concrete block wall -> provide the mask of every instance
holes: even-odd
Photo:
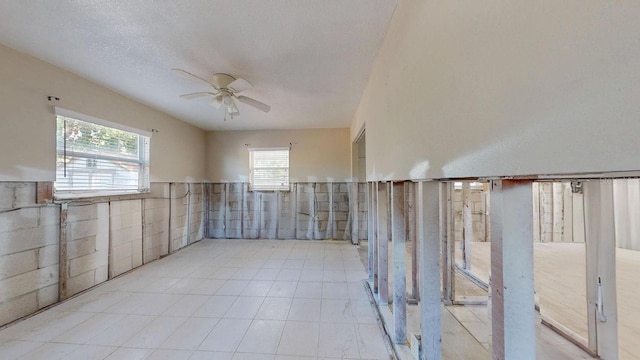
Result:
[[[58,206],[39,206],[35,204],[36,183],[0,183],[0,325],[7,323],[27,315],[58,301],[58,291],[59,267],[58,258],[60,213]]]
[[[358,193],[357,197],[358,205],[358,236],[359,240],[367,240],[368,234],[368,202],[367,183],[357,183],[358,189]]]
[[[229,183],[227,184],[208,184],[208,234],[215,238],[322,239],[332,238],[350,240],[351,236],[351,183],[299,183],[291,184],[290,191],[263,192],[249,191],[246,183]],[[363,184],[361,214],[365,221],[359,220],[362,236],[366,239],[366,192]]]
[[[170,215],[170,229],[171,227],[170,236],[169,252],[171,253],[180,249],[188,245],[189,241],[188,211],[189,205],[189,199],[190,193],[189,184],[185,183],[171,183],[170,186]]]
[[[169,253],[169,210],[170,206],[169,193],[169,183],[164,183],[160,184],[156,183],[151,185],[151,197],[143,199],[144,208],[143,217],[143,264],[156,260]]]
[[[114,201],[110,202],[110,219],[109,223],[110,239],[110,247],[109,274],[111,278],[126,272],[143,264],[142,221],[142,199],[134,200]]]
[[[204,225],[203,221],[204,209],[204,185],[202,184],[192,183],[194,184],[190,184],[190,194],[188,203],[189,235],[189,244],[202,240],[204,236]]]
[[[109,203],[100,203],[88,205],[69,206],[67,212],[66,225],[66,258],[65,275],[66,279],[64,296],[71,296],[93,286],[108,280],[109,251]],[[58,248],[51,250],[57,254]]]
[[[489,218],[486,214],[486,208],[489,194],[487,185],[483,184],[480,186],[471,186],[470,191],[470,203],[473,226],[473,240],[482,242],[490,240],[490,231],[488,231]],[[463,193],[461,188],[456,188],[454,192],[455,230],[455,241],[462,241],[463,225]]]
[[[79,202],[60,204],[36,205],[36,183],[20,183],[0,182],[0,326],[33,313],[40,309],[73,295],[169,253],[169,234],[175,234],[173,252],[188,244],[187,239],[200,240],[203,236],[203,184],[152,184],[151,194],[85,199]],[[178,229],[170,228],[170,223],[179,225]],[[61,243],[65,244],[63,252],[60,248]]]

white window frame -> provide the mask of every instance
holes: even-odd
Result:
[[[59,117],[64,117],[110,128],[119,130],[138,135],[139,149],[139,156],[137,160],[127,159],[127,163],[138,164],[138,185],[137,189],[133,189],[115,188],[106,190],[104,189],[89,189],[75,190],[71,189],[57,190],[54,181],[54,199],[71,199],[104,196],[129,195],[139,193],[148,193],[150,187],[149,172],[151,137],[151,132],[146,131],[130,127],[69,110],[61,108],[55,107],[56,123]],[[84,158],[88,160],[98,159],[99,160],[112,160],[123,161],[120,159],[107,155],[83,153],[78,151],[75,155],[80,159]],[[56,140],[56,156],[71,156],[66,148],[60,149]],[[56,181],[58,174],[58,167],[56,164]]]
[[[262,148],[248,148],[249,156],[249,191],[290,191],[290,147],[264,147]],[[263,186],[255,186],[254,176],[256,167],[255,167],[253,154],[256,152],[260,152],[263,151],[287,151],[287,164],[286,168],[282,167],[269,167],[264,169],[282,169],[286,170],[286,184],[279,185]]]

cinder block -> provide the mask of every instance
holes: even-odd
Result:
[[[37,253],[37,249],[33,249],[17,253],[0,256],[0,280],[12,277],[13,276],[29,272],[38,269]]]
[[[69,260],[69,277],[75,277],[85,272],[92,271],[99,266],[108,265],[108,252],[104,251],[97,251],[93,253],[73,259]],[[114,251],[115,254],[115,248]]]
[[[97,210],[98,204],[94,205],[84,205],[76,206],[70,205],[67,215],[67,223],[81,222],[88,220],[93,220],[97,218]]]
[[[36,183],[15,183],[14,203],[15,207],[21,207],[30,205],[34,205],[36,202]]]
[[[10,231],[0,232],[0,255],[4,255],[41,247],[58,243],[59,226],[55,225],[46,225],[33,228]]]
[[[40,212],[38,208],[28,208],[0,214],[0,229],[12,231],[13,230],[26,229],[33,228],[39,226],[39,222]],[[0,207],[2,207],[1,203]]]
[[[97,220],[83,220],[85,221],[72,222],[68,222],[67,227],[67,240],[75,240],[97,235]]]
[[[90,271],[79,275],[80,276],[71,277],[67,279],[67,295],[69,296],[73,295],[90,288],[95,285],[95,280],[94,282],[95,276],[94,271]]]
[[[4,302],[0,303],[0,324],[5,324],[35,312],[38,308],[37,301],[37,296],[35,292],[16,297]]]
[[[58,225],[60,220],[60,207],[57,205],[53,206],[47,206],[39,208],[39,226],[54,225]]]
[[[92,236],[84,238],[67,242],[67,259],[72,259],[93,253],[96,249],[96,236]]]
[[[39,309],[50,305],[58,302],[58,286],[57,281],[55,284],[39,289],[36,294],[37,300],[37,305]]]
[[[53,265],[57,265],[59,261],[59,244],[54,244],[56,245],[51,245],[39,248],[38,251],[38,268],[44,268]]]
[[[39,269],[22,274],[6,279],[0,281],[0,303],[4,302],[18,296],[20,296],[32,292],[44,287],[58,282],[58,266],[51,266],[50,267]]]

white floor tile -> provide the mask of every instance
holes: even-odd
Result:
[[[268,293],[273,284],[273,281],[267,280],[252,280],[248,285],[243,291],[241,295],[244,296],[267,296]]]
[[[152,349],[145,349],[123,348],[119,348],[109,355],[105,360],[143,360],[149,356],[153,351]]]
[[[254,320],[245,335],[236,352],[271,354],[275,354],[277,349],[285,322],[284,321],[268,320]]]
[[[253,319],[264,301],[264,297],[249,297],[239,296],[236,300],[226,313],[224,314],[223,318],[248,319]]]
[[[291,304],[290,309],[287,320],[300,321],[315,322],[320,321],[321,309],[321,300],[317,299],[312,299],[294,298]]]
[[[290,307],[292,300],[291,298],[267,297],[263,302],[254,319],[281,320],[285,320],[290,310]]]
[[[122,345],[125,347],[144,348],[157,348],[162,344],[164,340],[174,333],[186,320],[186,318],[161,316],[156,318],[144,328],[134,335]]]
[[[323,287],[321,282],[299,282],[297,286],[296,291],[294,297],[299,298],[303,298],[320,299],[322,296],[322,289]]]
[[[152,353],[144,360],[188,360],[192,355],[194,351],[180,350],[176,350],[158,349]]]
[[[206,295],[192,295],[184,295],[176,302],[165,311],[162,315],[165,316],[172,316],[189,317],[201,307],[206,301],[210,299],[210,296]]]
[[[274,281],[274,283],[269,291],[268,296],[273,297],[293,297],[297,286],[297,282],[293,281]]]
[[[201,306],[193,313],[193,316],[198,317],[206,317],[221,318],[229,309],[238,297],[236,296],[223,296],[213,295]]]
[[[319,351],[318,355],[325,357],[348,358],[359,358],[358,341],[354,325],[350,323],[341,324],[335,323],[321,323],[320,326]]]
[[[200,351],[195,351],[189,360],[232,360],[234,353],[230,352],[220,352]]]
[[[104,359],[117,350],[117,347],[113,347],[90,345],[79,345],[74,351],[64,357],[65,360],[102,360]]]
[[[64,359],[71,353],[80,345],[70,344],[44,343],[39,347],[20,358],[22,360],[53,360]]]
[[[159,347],[165,349],[196,350],[213,329],[218,322],[219,319],[211,318],[189,318],[171,335],[166,339],[162,343]]]
[[[315,322],[305,322],[287,321],[284,328],[280,343],[277,350],[277,354],[286,355],[317,356],[318,351],[319,331],[319,323]]]
[[[251,320],[239,319],[221,319],[210,333],[199,346],[198,350],[230,352],[235,352],[243,337],[251,323]]]
[[[150,316],[134,315],[130,315],[116,322],[111,326],[101,333],[88,340],[87,344],[95,345],[114,346],[120,346],[138,332],[150,323],[156,317]]]
[[[41,342],[24,341],[14,340],[10,340],[0,344],[0,354],[2,355],[2,359],[7,360],[12,360],[17,359],[26,354],[31,352],[44,344]]]

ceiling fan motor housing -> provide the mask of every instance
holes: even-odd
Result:
[[[217,73],[212,76],[211,81],[212,84],[219,89],[227,89],[229,84],[230,84],[237,79],[236,78],[230,75],[222,73]]]

